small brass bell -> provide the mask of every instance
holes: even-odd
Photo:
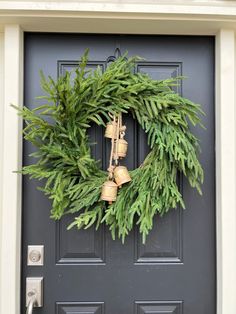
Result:
[[[116,122],[112,121],[114,122],[111,122],[107,123],[105,133],[105,137],[108,138],[113,138],[115,135],[117,130],[117,126]]]
[[[101,200],[104,200],[109,202],[109,204],[116,200],[117,195],[118,185],[114,182],[110,180],[105,182],[104,183],[102,187]]]
[[[121,186],[123,184],[131,181],[131,178],[127,169],[125,166],[119,166],[115,168],[114,173],[114,178],[118,186]]]
[[[125,140],[121,138],[122,139],[118,139],[117,144],[117,156],[122,158],[126,156],[127,151],[128,147],[128,142]]]

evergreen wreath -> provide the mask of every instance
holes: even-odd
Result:
[[[23,174],[39,180],[44,179],[44,185],[40,189],[52,200],[51,217],[57,221],[65,215],[79,213],[67,229],[74,227],[87,229],[95,224],[97,229],[103,222],[109,226],[113,239],[117,235],[123,241],[136,223],[145,243],[146,237],[153,226],[153,218],[157,213],[161,216],[165,215],[169,210],[180,205],[184,208],[184,202],[178,186],[178,173],[182,173],[188,180],[191,186],[197,189],[201,195],[201,185],[203,181],[203,171],[197,156],[199,149],[199,140],[191,133],[189,125],[201,125],[200,114],[203,114],[200,106],[174,92],[172,87],[179,84],[182,77],[172,78],[164,80],[153,80],[146,74],[134,72],[138,57],[128,58],[122,56],[109,65],[103,73],[99,67],[93,72],[86,70],[88,55],[87,50],[75,71],[75,77],[73,81],[69,72],[55,80],[50,77],[46,79],[41,72],[41,85],[47,96],[39,97],[46,100],[46,104],[31,110],[26,107],[20,108],[16,107],[26,123],[23,132],[25,140],[30,142],[38,149],[30,155],[38,159],[34,164],[24,166],[22,170]],[[101,169],[100,163],[91,156],[91,145],[87,131],[93,123],[103,127],[110,121],[112,116],[130,112],[146,133],[150,151],[141,165],[137,169],[130,171],[132,181],[126,184],[119,190],[116,202],[109,204],[101,199],[101,192],[102,186],[107,179],[107,173]]]

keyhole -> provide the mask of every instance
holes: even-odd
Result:
[[[34,291],[30,291],[29,293],[28,291],[28,297],[31,297],[35,295],[35,292]]]
[[[36,262],[38,262],[40,260],[41,256],[40,252],[36,250],[32,250],[29,255],[30,260],[35,263]]]

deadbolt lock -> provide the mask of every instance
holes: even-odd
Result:
[[[44,246],[42,245],[29,245],[28,248],[27,261],[27,265],[30,266],[42,266],[44,261]]]

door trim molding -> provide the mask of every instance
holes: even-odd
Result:
[[[67,12],[62,12],[54,19],[45,17],[45,11],[31,11],[29,20],[29,12],[13,10],[15,12],[8,12],[7,22],[0,37],[0,89],[4,91],[0,98],[0,120],[3,116],[3,124],[0,128],[0,142],[3,148],[0,154],[0,313],[20,314],[20,307],[21,219],[21,176],[11,173],[20,167],[22,160],[21,120],[17,117],[15,111],[8,105],[12,103],[22,105],[23,85],[23,30],[34,31],[49,31],[79,32],[81,26],[81,32],[104,32],[104,26],[110,25],[109,31],[116,33],[122,32],[142,34],[199,34],[213,34],[216,38],[216,71],[215,75],[216,89],[216,121],[216,181],[217,255],[217,314],[236,314],[236,301],[235,297],[236,289],[236,252],[235,248],[236,238],[236,115],[235,108],[236,103],[235,90],[236,83],[235,70],[235,42],[236,16],[230,18],[223,13],[217,18],[211,13],[203,18],[199,12],[194,15],[193,29],[189,32],[191,16],[185,15],[184,6],[181,11],[178,5],[179,15],[175,16],[177,25],[175,30],[173,21],[164,14],[160,13],[156,15],[152,13],[144,15],[133,12],[131,19],[129,14],[120,12],[113,20],[109,20],[104,12],[96,12],[96,16],[73,17],[71,22]],[[136,20],[140,22],[134,28]],[[52,14],[49,6],[48,15]],[[26,19],[20,20],[19,16]],[[203,4],[201,8],[207,8]],[[0,6],[0,17],[2,12]],[[56,24],[61,26],[56,28]],[[92,28],[91,24],[96,24]]]
[[[38,1],[22,1],[20,0],[16,1],[12,0],[10,1],[1,1],[0,5],[0,9],[6,16],[10,10],[14,14],[19,15],[19,11],[24,15],[32,14],[30,12],[46,11],[48,15],[56,14],[59,12],[69,12],[73,14],[84,12],[88,14],[92,14],[100,12],[104,15],[104,13],[129,13],[133,14],[140,13],[155,13],[172,15],[177,14],[188,15],[186,14],[210,16],[213,18],[214,15],[219,17],[228,16],[236,16],[236,2],[227,2],[224,0],[207,1],[197,0],[159,0],[158,2],[154,0],[144,1],[136,1],[130,0],[122,1],[122,4],[115,0],[105,1],[107,0],[93,1],[65,1],[67,0],[57,1],[44,0]]]
[[[1,153],[2,163],[2,172],[0,185],[1,189],[1,203],[0,212],[1,216],[0,223],[1,236],[0,269],[0,313],[16,314],[20,313],[20,300],[21,260],[21,175],[12,172],[22,166],[22,137],[21,132],[22,121],[16,114],[10,104],[18,104],[22,105],[23,95],[23,33],[18,25],[10,25],[5,28],[4,37],[4,46],[3,53],[4,51],[3,100],[3,105],[0,114],[4,117],[3,124],[3,148]]]
[[[235,247],[236,241],[236,150],[236,131],[235,88],[236,84],[235,75],[235,35],[233,31],[229,30],[221,30],[216,37],[216,121],[216,207],[217,235],[217,314],[232,314],[236,312],[236,301],[235,297],[236,287],[236,269],[235,265],[236,259],[236,251]]]

